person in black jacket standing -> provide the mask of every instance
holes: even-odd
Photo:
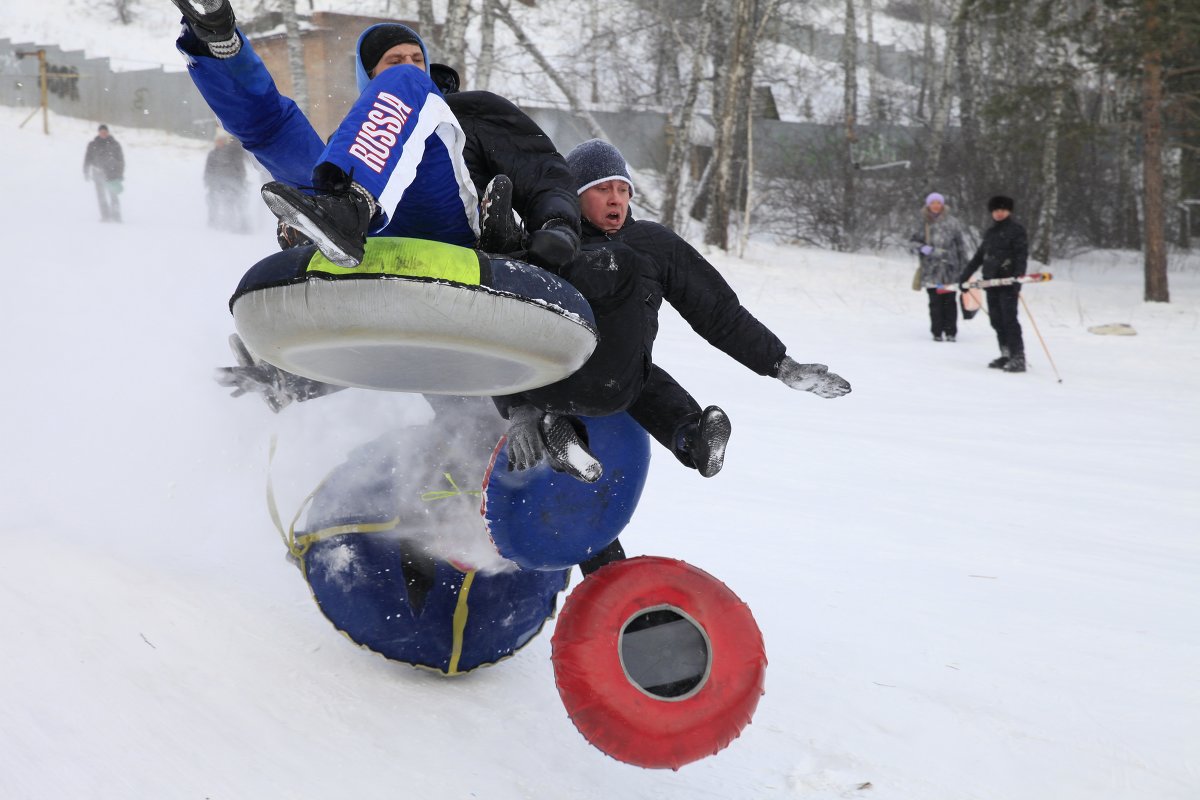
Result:
[[[786,355],[786,345],[741,304],[736,294],[719,272],[679,235],[657,222],[634,219],[628,209],[635,190],[624,158],[616,147],[597,138],[574,147],[566,156],[580,200],[584,246],[627,246],[641,257],[636,261],[641,270],[647,335],[652,342],[658,331],[658,312],[665,298],[706,341],[758,374],[776,378],[791,388],[811,392],[822,398],[838,398],[852,391],[849,383],[822,364],[801,364]],[[710,478],[721,469],[731,426],[727,415],[715,405],[703,410],[691,395],[658,365],[652,365],[641,393],[627,412],[685,465]]]
[[[984,280],[1024,276],[1027,269],[1028,243],[1025,228],[1010,217],[1015,206],[1013,198],[999,195],[989,199],[988,204],[994,223],[984,234],[981,244],[959,277],[959,284],[968,281],[981,266]],[[996,333],[1001,355],[987,365],[1008,372],[1024,372],[1026,368],[1022,331],[1018,318],[1020,284],[986,288],[988,311],[992,327]]]
[[[94,181],[102,222],[121,222],[119,195],[121,191],[125,165],[121,146],[110,133],[107,125],[101,124],[98,129],[98,134],[87,146],[83,167],[84,177]]]

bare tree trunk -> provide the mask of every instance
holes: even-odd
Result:
[[[924,35],[923,42],[922,68],[916,116],[919,120],[927,117],[925,109],[930,89],[930,78],[932,74],[935,55],[935,49],[933,39],[933,27],[934,13],[932,0],[921,0],[921,10]]]
[[[700,84],[703,79],[703,58],[705,50],[703,44],[709,40],[712,26],[711,0],[703,0],[699,14],[702,21],[702,29],[692,46],[691,73],[684,98],[673,114],[671,122],[673,134],[671,139],[665,176],[665,187],[660,222],[673,229],[678,227],[680,189],[691,143],[691,130]],[[679,41],[679,28],[675,25],[674,30]],[[682,48],[684,42],[678,41]]]
[[[1143,0],[1146,50],[1143,55],[1142,110],[1143,156],[1143,194],[1145,241],[1144,257],[1145,283],[1144,300],[1150,302],[1169,302],[1165,238],[1164,175],[1162,154],[1163,144],[1163,79],[1161,18],[1158,0]]]
[[[878,57],[874,34],[874,0],[863,0],[866,31],[866,48],[868,63],[868,120],[875,125],[884,121],[882,102],[878,87],[879,80]]]
[[[467,53],[466,32],[470,8],[470,0],[448,0],[446,19],[440,39],[439,60],[457,68],[464,83],[467,81]]]
[[[745,84],[745,71],[753,68],[752,26],[756,0],[733,0],[732,32],[727,58],[726,71],[721,82],[724,88],[720,111],[717,121],[717,132],[713,155],[714,169],[712,186],[706,219],[704,242],[728,251],[728,228],[734,193],[733,168],[734,155],[738,148],[737,131],[741,104],[749,99],[739,95],[738,89]]]
[[[841,226],[840,249],[845,250],[851,247],[852,234],[856,225],[856,177],[854,167],[853,146],[857,139],[856,129],[857,119],[857,60],[858,40],[854,0],[845,0],[845,13],[843,37],[842,67],[844,76],[843,93],[843,113],[845,122],[846,154],[843,165],[843,193],[841,203]]]
[[[305,114],[310,111],[304,55],[304,48],[296,8],[296,0],[281,0],[280,4],[287,40],[288,62],[292,85],[291,97]]]
[[[960,21],[963,11],[961,2],[956,2],[952,9],[951,22],[946,31],[946,43],[943,55],[941,73],[935,98],[928,145],[927,174],[931,180],[938,180],[938,175],[952,97],[951,86],[954,73],[954,54],[957,50],[957,37],[960,31]]]
[[[1044,136],[1040,171],[1043,195],[1037,226],[1037,240],[1031,254],[1033,259],[1044,265],[1049,265],[1051,256],[1051,246],[1057,217],[1059,188],[1057,174],[1059,132],[1063,118],[1065,88],[1061,84],[1052,89],[1051,106]]]
[[[481,31],[480,40],[480,53],[476,68],[476,79],[474,84],[477,89],[488,89],[494,64],[495,52],[495,17],[492,4],[484,0],[482,4],[480,22]]]
[[[436,23],[433,4],[433,0],[417,0],[417,6],[418,12],[417,19],[421,34],[425,37],[432,37],[435,31]]]

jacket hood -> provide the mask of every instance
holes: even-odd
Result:
[[[356,79],[359,92],[364,91],[371,79],[368,75],[362,60],[362,46],[365,39],[372,31],[382,27],[396,27],[411,35],[419,44],[425,61],[425,70],[428,74],[430,61],[428,50],[424,41],[417,33],[407,26],[397,23],[379,23],[366,28],[359,36],[355,48]]]

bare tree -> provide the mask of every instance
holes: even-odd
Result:
[[[474,82],[475,88],[484,89],[489,88],[495,57],[495,17],[492,3],[483,0],[480,15],[480,52],[476,67],[476,76]]]
[[[1154,302],[1169,302],[1166,251],[1163,162],[1162,156],[1164,123],[1162,110],[1164,101],[1162,40],[1165,36],[1160,15],[1159,0],[1142,0],[1142,9],[1145,28],[1143,39],[1142,122],[1143,146],[1143,196],[1145,236],[1144,264],[1145,278],[1144,300]]]
[[[716,137],[713,156],[710,194],[705,223],[704,242],[728,250],[728,228],[735,187],[733,169],[734,156],[739,146],[737,132],[743,103],[750,100],[738,89],[746,84],[746,75],[753,70],[756,0],[732,0],[729,46],[726,54],[725,71],[718,83],[721,88],[716,123]]]
[[[678,226],[680,189],[688,154],[692,143],[690,135],[701,82],[704,78],[703,71],[704,47],[693,44],[707,42],[710,38],[713,21],[711,12],[712,0],[703,0],[699,13],[702,28],[693,41],[691,69],[684,98],[671,115],[670,129],[672,133],[665,176],[665,186],[660,222],[674,229]],[[681,50],[685,47],[683,20],[676,20],[671,29]]]
[[[296,0],[279,0],[280,7],[286,32],[289,70],[292,82],[292,98],[303,112],[309,112],[309,102],[303,44],[299,22],[296,10]]]
[[[470,12],[471,0],[448,0],[445,22],[439,42],[439,59],[457,67],[463,74],[464,81],[466,78],[467,54],[466,31]]]
[[[569,81],[554,67],[533,42],[514,18],[507,4],[498,0],[484,0],[492,4],[495,17],[513,32],[520,46],[528,52],[538,65],[563,95],[572,111],[582,118],[592,137],[605,139],[609,138],[600,124],[579,99]]]
[[[432,36],[436,26],[436,22],[434,13],[433,0],[417,0],[417,20],[420,30],[423,35]]]
[[[963,4],[962,0],[957,0],[953,3],[951,23],[946,32],[946,41],[941,64],[941,71],[933,104],[933,110],[928,141],[927,174],[930,178],[936,180],[939,172],[942,150],[949,121],[951,103],[953,96],[951,89],[954,76],[954,60],[953,55],[957,50],[957,35],[961,29],[960,22]]]

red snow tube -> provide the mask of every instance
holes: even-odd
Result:
[[[645,556],[609,564],[586,578],[565,600],[552,641],[552,657],[558,690],[572,722],[591,744],[617,760],[647,768],[677,768],[722,750],[748,725],[764,690],[766,659],[762,637],[748,606],[720,581],[683,561]]]

